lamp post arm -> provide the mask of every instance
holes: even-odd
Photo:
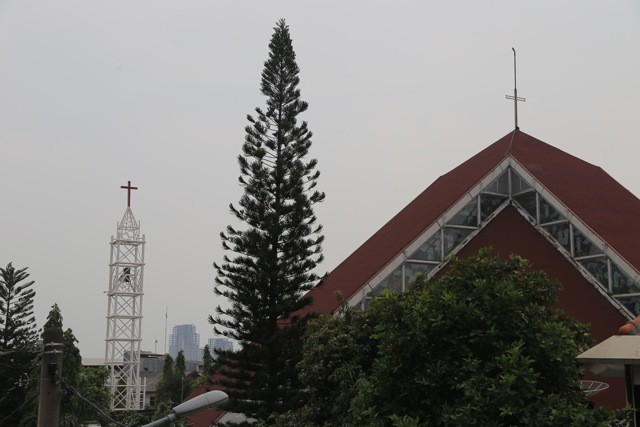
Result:
[[[187,401],[173,408],[168,416],[145,425],[144,427],[156,427],[169,425],[177,420],[177,419],[185,417],[191,414],[205,410],[214,408],[218,406],[222,403],[228,400],[228,395],[222,391],[217,390],[213,391],[210,391]]]
[[[144,427],[154,427],[167,426],[176,421],[178,417],[173,414],[170,415],[161,419],[159,419],[143,426]]]

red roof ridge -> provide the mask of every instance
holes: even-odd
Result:
[[[536,138],[522,133],[544,149],[529,153],[520,146],[520,150],[513,158],[585,226],[595,235],[608,245],[610,249],[640,275],[640,246],[634,247],[628,236],[629,232],[640,237],[640,224],[634,220],[620,221],[619,216],[626,214],[627,217],[640,216],[640,200],[598,165],[590,163]],[[543,161],[548,162],[545,171],[539,166]]]
[[[340,292],[346,301],[350,298],[399,256],[412,243],[434,224],[472,189],[490,175],[501,162],[510,157],[540,184],[544,190],[562,204],[580,222],[609,246],[612,250],[637,271],[640,267],[640,247],[635,247],[627,236],[629,232],[640,237],[640,225],[629,218],[618,225],[618,216],[634,215],[640,218],[640,201],[632,193],[617,182],[601,168],[578,158],[519,130],[509,133],[438,178],[355,250],[307,294],[314,299],[312,304],[299,311],[296,315],[303,315],[310,312],[333,312],[339,305],[333,294]],[[613,214],[611,208],[617,205],[628,206],[630,213],[620,208]]]
[[[189,424],[193,427],[208,427],[222,418],[226,412],[226,411],[216,408],[192,414],[188,418]],[[189,395],[185,401],[201,395],[209,391],[216,390],[226,391],[224,387],[219,384],[218,380],[224,377],[221,373],[216,373],[208,378],[202,385],[197,388]]]
[[[476,184],[492,171],[506,156],[505,147],[513,131],[509,133],[438,178],[428,187],[411,201],[334,269],[331,273],[307,294],[315,298],[312,304],[300,310],[297,314],[303,315],[313,311],[320,312],[333,311],[335,304],[328,303],[327,299],[337,292],[341,293],[344,299],[348,299],[398,255],[422,233],[437,221],[443,213],[453,206]],[[357,264],[365,261],[359,258],[363,253],[370,254],[372,246],[377,246],[375,268],[370,260],[366,263],[368,268],[353,269],[354,257]],[[342,276],[351,277],[355,275],[359,284],[355,287],[336,286],[338,281],[343,282]],[[399,234],[389,232],[396,231],[398,222],[404,222],[401,226],[404,232]],[[456,191],[450,191],[452,177],[455,182]],[[435,199],[438,203],[424,203],[428,200]],[[318,310],[318,303],[327,308]],[[388,247],[391,239],[392,246]],[[344,274],[345,269],[350,270]],[[464,170],[465,174],[459,173]]]

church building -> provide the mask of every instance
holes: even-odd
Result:
[[[540,141],[517,128],[434,182],[348,257],[308,294],[314,301],[301,312],[332,313],[340,308],[338,293],[352,307],[367,309],[370,299],[384,290],[401,291],[408,288],[418,274],[433,275],[445,267],[450,256],[466,257],[476,254],[480,248],[492,246],[494,255],[504,258],[516,253],[529,261],[534,269],[544,270],[549,278],[558,280],[564,285],[558,296],[559,308],[578,321],[589,324],[595,344],[617,333],[619,327],[640,313],[640,200],[600,168]],[[624,380],[606,378],[609,388],[593,398],[596,403],[615,408],[625,407]],[[587,373],[586,379],[599,379]]]
[[[563,287],[558,296],[558,306],[571,317],[589,325],[595,345],[617,333],[619,327],[640,314],[640,200],[600,168],[560,150],[521,131],[517,128],[435,181],[341,263],[308,294],[314,300],[297,314],[338,312],[342,299],[354,308],[366,310],[371,299],[384,290],[403,291],[409,287],[418,274],[432,276],[445,269],[452,254],[463,258],[476,254],[480,248],[492,246],[494,255],[504,258],[517,254],[528,260],[534,269],[544,270],[549,278],[560,281]],[[626,405],[624,378],[600,378],[586,371],[584,379],[606,382],[610,387],[591,398],[596,404],[618,409]],[[205,425],[212,420],[227,421],[234,415],[215,410],[193,416],[194,425]],[[192,396],[217,388],[212,382],[196,391]]]

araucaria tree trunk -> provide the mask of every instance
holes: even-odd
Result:
[[[225,380],[221,382],[230,389],[230,401],[226,409],[265,421],[269,416],[299,407],[301,398],[295,365],[300,356],[302,321],[289,315],[310,302],[300,297],[318,281],[314,269],[321,260],[322,227],[316,224],[313,206],[324,200],[325,194],[314,189],[319,175],[315,159],[307,159],[312,135],[305,122],[298,123],[298,115],[307,110],[308,104],[300,99],[298,69],[288,27],[282,19],[277,24],[269,45],[270,52],[262,73],[261,91],[266,97],[266,109],[257,108],[255,117],[249,114],[245,140],[238,160],[241,174],[239,180],[245,191],[237,206],[229,205],[233,215],[243,223],[241,230],[229,226],[221,235],[223,248],[234,255],[225,256],[222,264],[214,264],[217,272],[215,293],[231,300],[230,308],[217,307],[217,315],[209,318],[219,332],[240,342],[242,349],[236,352],[219,352]]]

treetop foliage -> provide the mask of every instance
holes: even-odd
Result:
[[[203,352],[203,376],[210,376],[214,374],[216,369],[216,363],[211,353],[208,345],[205,345]]]
[[[589,346],[590,339],[587,327],[569,318],[555,307],[559,283],[548,280],[543,272],[533,271],[521,257],[513,256],[506,262],[490,256],[489,250],[482,250],[477,256],[464,260],[453,260],[444,275],[428,280],[422,277],[405,293],[384,292],[373,300],[369,310],[361,312],[347,311],[342,317],[322,316],[310,324],[300,368],[302,381],[309,391],[307,403],[302,412],[284,417],[280,424],[331,425],[518,426],[606,425],[612,416],[605,410],[589,408],[577,380],[582,372],[575,357]]]
[[[37,339],[37,333],[35,321],[33,314],[33,301],[36,291],[31,288],[35,281],[23,282],[30,275],[25,271],[29,268],[15,269],[11,262],[4,268],[0,268],[0,351],[10,349],[33,347]]]
[[[48,315],[45,323],[44,328],[51,327],[58,327],[62,328],[62,317],[61,312],[57,304],[58,303],[54,303]]]
[[[324,194],[314,189],[319,173],[315,168],[317,161],[304,159],[310,149],[312,133],[308,130],[306,122],[297,125],[297,115],[307,110],[307,103],[300,100],[299,77],[288,26],[282,19],[277,25],[269,45],[270,53],[262,74],[261,90],[267,98],[267,110],[256,109],[257,117],[248,116],[250,124],[245,128],[247,135],[238,159],[241,171],[240,182],[245,190],[237,208],[231,203],[230,208],[235,217],[249,227],[245,230],[237,230],[230,226],[221,234],[223,248],[238,255],[232,259],[225,256],[223,265],[214,264],[217,272],[215,292],[235,302],[229,310],[218,308],[219,317],[209,318],[214,324],[226,328],[220,333],[242,341],[253,342],[264,334],[263,324],[272,325],[278,317],[288,314],[301,306],[300,294],[310,289],[319,277],[311,271],[321,260],[322,227],[317,225],[312,206],[325,198]],[[250,318],[254,321],[247,323],[241,321]]]

